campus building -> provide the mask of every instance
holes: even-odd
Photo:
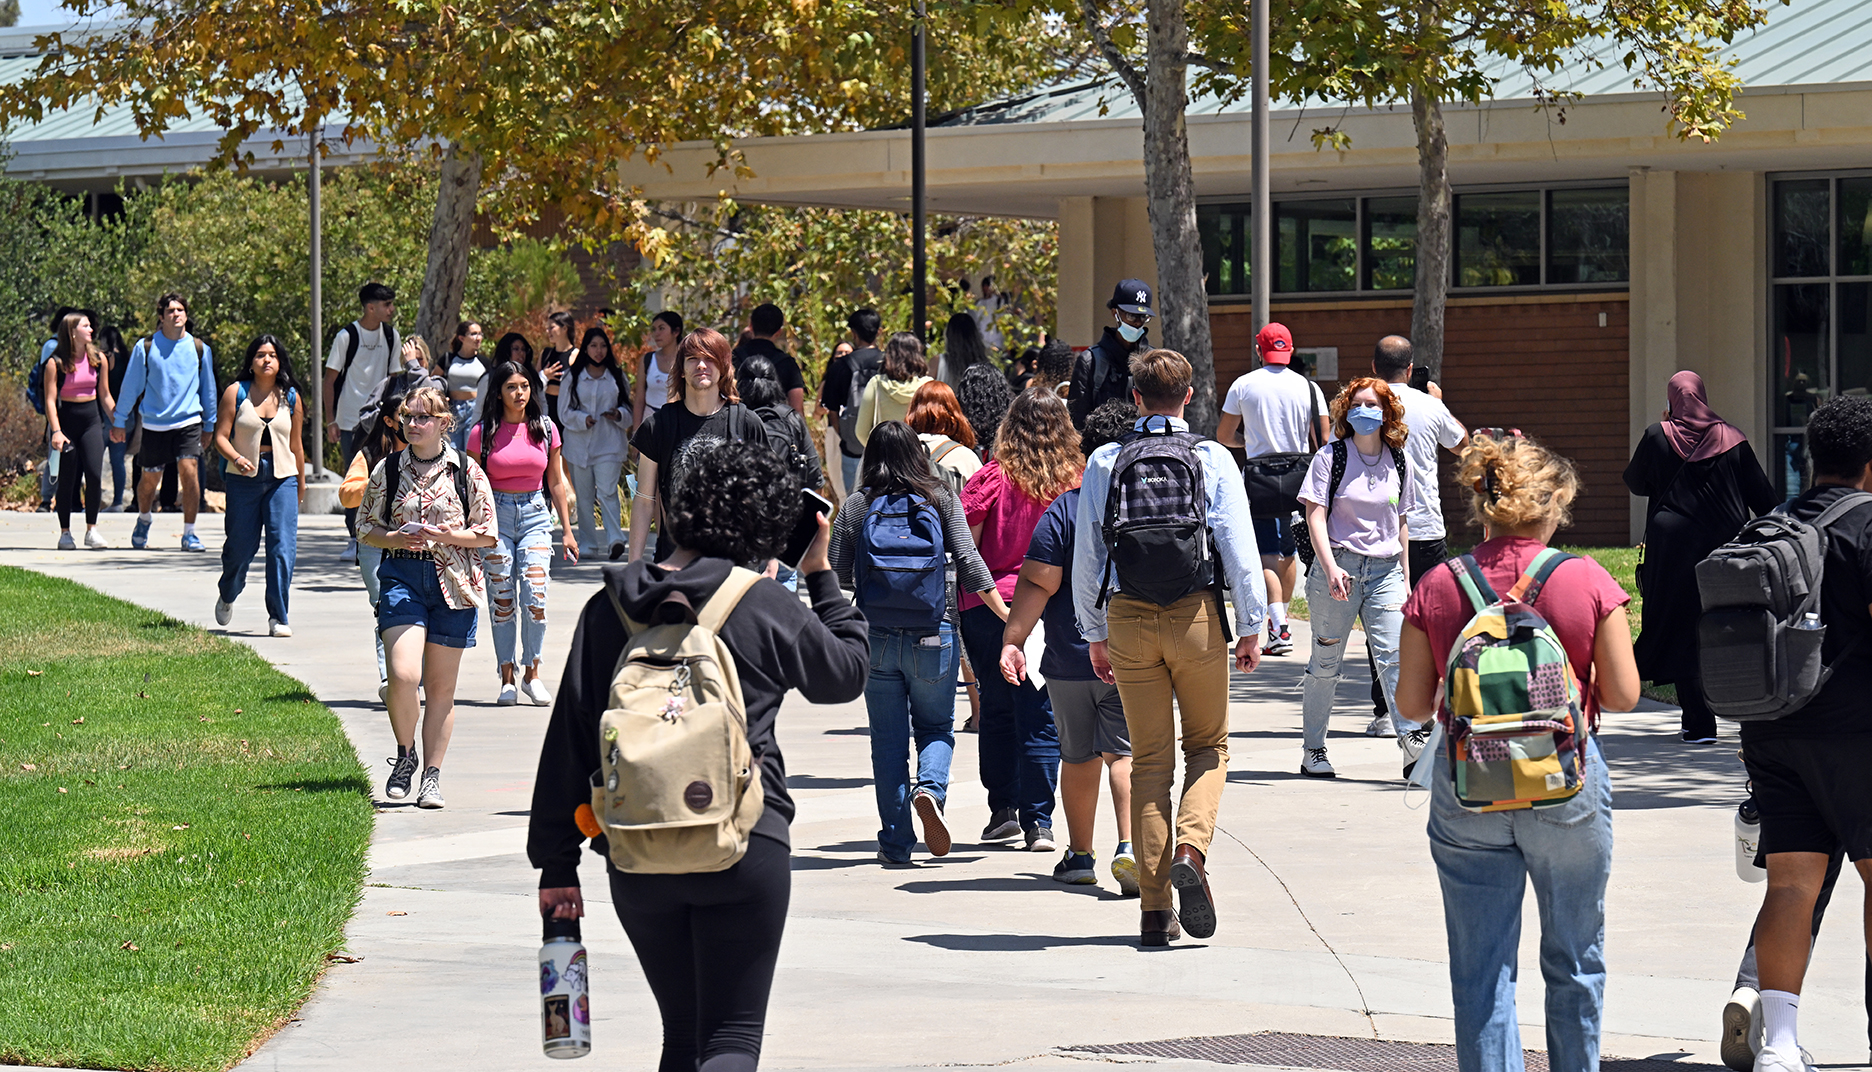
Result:
[[[1679,142],[1667,132],[1659,94],[1634,92],[1613,50],[1541,78],[1543,88],[1584,93],[1577,104],[1539,110],[1528,75],[1504,67],[1492,102],[1445,107],[1456,226],[1442,383],[1453,410],[1470,426],[1519,426],[1578,462],[1587,485],[1570,540],[1622,544],[1641,534],[1643,504],[1628,497],[1619,476],[1639,435],[1665,408],[1665,381],[1681,367],[1703,373],[1715,408],[1746,431],[1776,484],[1792,494],[1802,481],[1801,427],[1812,405],[1838,392],[1866,393],[1872,379],[1872,6],[1853,0],[1799,0],[1769,8],[1769,25],[1733,45],[1746,117],[1713,144]],[[1314,105],[1273,111],[1271,172],[1277,274],[1270,311],[1314,354],[1325,382],[1363,374],[1379,336],[1409,333],[1418,170],[1411,109]],[[1053,218],[1059,222],[1059,334],[1077,346],[1096,340],[1113,282],[1127,275],[1155,281],[1136,104],[1116,81],[1073,86],[934,118],[928,136],[928,192],[932,212]],[[906,129],[740,141],[753,178],[706,172],[715,147],[697,142],[624,167],[624,177],[658,200],[708,200],[725,191],[746,202],[908,211],[910,136]],[[1194,99],[1188,120],[1220,391],[1252,364],[1247,253],[1251,164],[1247,104]],[[1346,152],[1315,150],[1310,132],[1334,124],[1353,139]]]

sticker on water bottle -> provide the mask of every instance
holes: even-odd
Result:
[[[544,1036],[547,1041],[570,1038],[572,1030],[571,1025],[570,995],[553,995],[543,998],[544,1022]]]

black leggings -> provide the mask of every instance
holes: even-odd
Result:
[[[102,503],[103,468],[106,454],[104,429],[98,401],[92,400],[83,402],[59,402],[58,411],[61,431],[74,445],[60,460],[60,468],[57,511],[61,528],[68,529],[79,491],[80,479],[84,480],[84,512],[87,525],[95,525]]]
[[[722,872],[670,875],[609,873],[615,907],[659,1006],[663,1025],[663,1048],[658,1072],[750,1072],[757,1068],[767,1005],[790,898],[790,851],[785,845],[766,837],[753,836],[747,854],[735,866]]]

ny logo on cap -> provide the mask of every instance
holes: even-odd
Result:
[[[1147,291],[1140,290],[1136,292],[1135,302],[1139,304],[1146,304],[1149,300]]]

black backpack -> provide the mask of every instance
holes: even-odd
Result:
[[[779,404],[763,407],[754,411],[764,426],[769,447],[783,460],[803,488],[819,489],[824,483],[824,476],[817,451],[810,441],[809,434],[798,414],[788,405]]]
[[[1872,493],[1850,492],[1833,503],[1810,524],[1778,511],[1748,522],[1735,537],[1695,565],[1702,612],[1696,629],[1700,676],[1706,702],[1715,713],[1733,721],[1766,721],[1792,714],[1812,700],[1830,678],[1834,667],[1821,662],[1826,628],[1819,620],[1829,527],[1844,514],[1872,500]],[[1836,660],[1834,666],[1859,645],[1857,639]]]
[[[334,382],[333,399],[341,397],[349,371],[360,346],[361,334],[356,322],[354,321],[345,325],[340,332],[346,339],[345,357]],[[381,326],[383,337],[393,365],[399,352],[397,335],[393,325],[386,320]]]
[[[1346,439],[1337,439],[1331,443],[1332,455],[1328,491],[1324,508],[1329,515],[1333,501],[1342,484],[1348,466],[1349,450]],[[1317,557],[1317,552],[1311,542],[1310,528],[1304,523],[1304,516],[1295,533],[1295,552],[1307,568],[1311,569]],[[1391,447],[1391,451],[1401,487],[1408,479],[1408,471],[1406,458],[1401,448]]]
[[[863,446],[856,435],[856,425],[864,392],[869,382],[882,369],[881,356],[877,359],[861,362],[853,360],[846,405],[841,410],[839,416],[839,430],[842,452],[854,456],[862,456]],[[862,350],[851,355],[851,359],[856,359]],[[874,347],[866,347],[873,353],[877,353]]]
[[[1154,427],[1149,419],[1143,429],[1127,434],[1113,463],[1102,530],[1108,557],[1097,606],[1103,607],[1109,599],[1114,570],[1125,594],[1165,607],[1204,587],[1214,589],[1225,636],[1232,642],[1222,595],[1226,583],[1207,519],[1209,502],[1197,434],[1172,430],[1167,417]]]
[[[405,451],[399,450],[387,454],[383,460],[385,468],[385,493],[380,521],[386,529],[395,527],[392,523],[392,510],[399,491],[401,459]],[[463,511],[464,519],[468,518],[471,501],[466,467],[469,463],[465,452],[456,452],[459,463],[454,469],[454,482],[457,495]]]

